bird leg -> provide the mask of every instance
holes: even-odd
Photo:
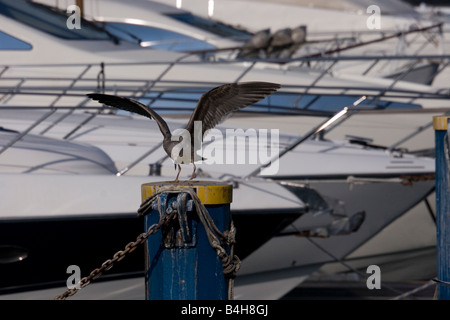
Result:
[[[196,178],[197,174],[196,176],[196,166],[194,162],[193,164],[194,168],[190,179],[188,180],[194,180],[192,179]]]
[[[178,179],[181,171],[181,167],[180,164],[177,164],[178,168],[178,172],[176,177],[174,181],[174,182],[178,182]]]

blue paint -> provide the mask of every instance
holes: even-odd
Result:
[[[436,208],[437,212],[436,216],[437,230],[437,253],[438,279],[444,281],[450,282],[450,219],[449,215],[450,211],[450,194],[448,186],[448,169],[445,154],[445,138],[447,131],[443,130],[435,130],[436,164]],[[450,300],[450,287],[443,284],[438,284],[438,300]]]
[[[178,243],[169,244],[163,241],[162,230],[149,237],[146,243],[146,298],[150,300],[227,300],[228,288],[228,282],[223,273],[222,263],[218,258],[215,250],[211,247],[207,238],[206,232],[195,211],[187,211],[187,224],[192,233],[192,238],[196,240],[183,246]],[[221,231],[228,230],[231,221],[230,204],[222,205],[207,205],[206,207],[215,224]],[[177,194],[163,194],[159,206],[160,210],[166,210],[177,197]],[[152,210],[145,218],[145,229],[159,221],[160,217],[158,210]],[[175,229],[179,227],[178,219],[174,219]],[[177,237],[167,237],[173,240]],[[167,232],[167,228],[163,231]]]

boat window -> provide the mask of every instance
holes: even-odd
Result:
[[[354,102],[360,98],[360,96],[342,96],[334,95],[326,96],[308,95],[310,101],[305,100],[298,104],[300,109],[323,111],[331,111],[335,112],[341,110],[342,108],[351,106]],[[418,104],[410,103],[406,103],[376,99],[367,99],[360,104],[357,108],[364,109],[374,110],[389,109],[418,109],[423,108]]]
[[[205,50],[214,49],[216,47],[204,41],[183,34],[159,28],[136,24],[113,22],[105,22],[104,25],[105,30],[122,39],[134,42],[138,42],[141,46],[150,48],[174,51],[182,51]]]
[[[201,18],[203,17],[196,16],[190,13],[178,13],[174,14],[165,14],[172,18],[182,22],[196,27],[207,31],[217,35],[223,37],[233,38],[237,40],[245,41],[251,38],[252,34],[244,30],[238,29],[232,26],[209,19]]]
[[[285,114],[297,113],[302,111],[315,112],[337,112],[350,105],[360,97],[356,96],[334,95],[315,95],[311,94],[301,95],[285,92],[276,92],[262,100],[246,108],[243,112],[263,112]],[[153,92],[142,98],[141,103],[147,103],[152,101],[152,107],[164,112],[169,113],[173,111],[186,111],[194,109],[202,94],[209,89],[180,89],[166,92],[161,95],[157,92]],[[368,109],[422,109],[421,105],[412,103],[405,103],[381,100],[375,101],[368,100],[360,103],[359,108]]]
[[[12,36],[1,31],[0,32],[0,50],[31,50],[32,46],[28,43]]]
[[[69,16],[66,12],[43,5],[27,1],[7,0],[0,0],[0,14],[1,14],[39,30],[64,39],[83,40],[114,40],[106,32],[83,19],[80,19],[81,25],[81,29],[71,29],[67,28],[67,20]]]

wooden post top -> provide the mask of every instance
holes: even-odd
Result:
[[[433,119],[433,124],[434,130],[436,130],[447,131],[447,127],[448,119],[450,119],[450,116],[434,116]]]

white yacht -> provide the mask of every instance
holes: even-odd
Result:
[[[13,45],[25,46],[18,50],[11,50],[10,44],[0,50],[2,64],[0,73],[2,126],[22,134],[41,133],[46,137],[91,143],[111,158],[117,170],[129,164],[154,147],[160,137],[153,122],[130,115],[100,113],[97,104],[86,102],[85,93],[99,90],[139,98],[157,108],[179,113],[180,103],[184,103],[188,110],[201,93],[218,83],[251,80],[279,81],[285,88],[281,95],[258,106],[256,110],[301,113],[293,108],[274,108],[283,101],[307,104],[318,101],[328,107],[330,102],[320,101],[322,95],[341,96],[340,103],[346,105],[356,97],[371,91],[375,97],[392,83],[383,79],[358,78],[344,79],[306,70],[290,69],[263,63],[255,65],[242,62],[205,63],[194,56],[159,50],[143,49],[137,44],[128,43],[102,35],[104,40],[56,40],[53,36],[2,15],[1,36],[10,39]],[[280,192],[275,198],[263,197],[276,209],[282,211],[280,199],[287,195],[285,206],[297,214],[304,213],[304,199],[311,207],[310,217],[301,217],[253,253],[249,252],[237,281],[236,296],[242,298],[278,298],[322,265],[335,259],[324,254],[323,247],[343,259],[394,219],[428,195],[433,190],[433,180],[428,177],[434,172],[434,161],[429,158],[409,155],[401,151],[378,148],[358,138],[351,143],[322,140],[305,142],[280,159],[280,175],[268,178],[285,181],[291,191],[298,184],[305,192],[289,192],[278,183],[238,179],[258,166],[252,165],[232,169],[239,187],[252,189],[251,183],[264,183],[261,192],[276,190]],[[42,183],[65,183],[71,194],[79,195],[79,186],[83,185],[82,191],[93,189],[101,181],[114,192],[110,193],[101,188],[92,194],[109,201],[103,215],[88,217],[93,220],[114,213],[114,204],[119,202],[118,193],[123,192],[125,183],[140,185],[142,181],[162,178],[147,176],[147,164],[159,161],[163,155],[159,149],[143,158],[141,162],[121,178],[103,171],[92,179],[91,175],[50,175],[41,171],[50,170],[48,162],[33,164],[19,174],[4,174],[19,185],[31,186],[42,193]],[[383,98],[393,95],[398,101],[384,103],[401,107],[413,99],[415,109],[429,102],[424,96],[445,100],[448,96],[426,86],[399,82]],[[100,204],[92,200],[86,212],[75,211],[77,202],[58,186],[55,209],[41,217],[53,231],[64,214],[79,217]],[[32,212],[36,203],[4,202],[20,213],[19,222],[27,222],[26,217],[36,220]],[[230,168],[217,165],[202,168],[205,174],[217,177],[230,172]],[[5,255],[21,256],[28,250],[19,244],[10,244]],[[312,245],[309,239],[296,236],[328,234],[332,237],[320,240],[320,246]],[[164,160],[161,174],[172,179],[171,163]],[[282,131],[281,149],[297,138]],[[4,147],[3,156],[21,146],[19,140],[11,145],[11,140]],[[53,270],[47,280],[66,278],[64,271]],[[45,210],[46,198],[34,192],[32,201],[44,201],[40,210]],[[130,198],[127,214],[140,203]],[[4,228],[12,231],[11,216],[6,217]],[[183,121],[175,119],[169,124],[173,128],[180,127]],[[125,223],[108,219],[101,222],[117,222],[118,233]],[[8,270],[19,270],[20,262],[13,262]],[[44,7],[42,13],[51,26],[51,17]],[[4,0],[10,4],[13,12],[24,8]],[[298,256],[304,249],[309,255],[307,260]],[[258,124],[258,118],[248,118],[250,125]],[[82,218],[77,227],[90,227]],[[264,286],[273,288],[276,283],[277,290],[261,290]],[[284,239],[292,245],[285,252]],[[335,105],[325,115],[334,114]],[[87,253],[72,250],[86,258]],[[238,192],[245,198],[246,191],[242,189]],[[284,253],[283,257],[272,258],[279,253]],[[225,122],[223,130],[233,123]],[[267,205],[264,201],[255,211]],[[388,191],[389,199],[380,190]],[[191,81],[194,74],[200,80]],[[414,181],[411,186],[403,186],[410,181]],[[339,223],[343,228],[332,228]],[[50,237],[57,233],[45,232]],[[302,101],[306,94],[313,95]]]
[[[151,0],[169,5],[178,7],[187,10],[204,17],[211,17],[220,21],[226,21],[231,24],[239,25],[254,31],[270,28],[276,30],[295,26],[300,23],[308,26],[308,30],[312,32],[318,31],[322,32],[326,31],[336,33],[352,31],[360,31],[367,28],[367,17],[374,12],[366,12],[369,6],[374,5],[379,7],[383,16],[383,28],[394,29],[398,25],[409,24],[417,18],[418,14],[411,5],[400,0],[389,1],[385,0],[376,0],[372,1],[362,0],[321,1],[301,0],[283,0],[279,1],[269,0],[231,0],[226,2],[218,1],[213,1],[214,11],[208,10],[211,5],[209,0],[192,0],[188,1],[166,0]],[[252,12],[252,17],[245,16],[245,12]],[[279,16],[283,16],[283,19],[275,19]],[[319,11],[321,15],[317,15]]]
[[[265,177],[278,183],[257,179],[244,180],[239,178],[259,165],[199,165],[202,175],[216,178],[225,175],[237,185],[232,210],[241,235],[251,237],[241,240],[244,262],[236,282],[236,298],[278,298],[297,285],[311,273],[325,263],[334,261],[333,256],[325,255],[323,249],[342,259],[429,194],[434,189],[434,159],[411,156],[397,151],[388,154],[382,149],[347,142],[319,141],[310,140],[279,159],[279,174]],[[38,217],[50,226],[56,221],[67,226],[89,225],[106,223],[110,220],[119,222],[117,233],[122,229],[125,216],[137,225],[137,220],[132,213],[139,203],[139,187],[142,182],[172,179],[175,173],[171,161],[162,161],[162,176],[147,176],[149,162],[153,164],[165,156],[160,147],[143,162],[122,176],[115,176],[120,170],[109,164],[107,173],[103,167],[100,175],[78,175],[55,174],[56,168],[66,161],[69,169],[70,163],[65,154],[60,155],[64,159],[39,162],[17,174],[3,174],[3,181],[12,180],[8,186],[25,186],[37,190],[28,202],[20,202],[17,198],[23,195],[11,188],[2,204],[11,214],[6,218],[10,230],[36,219],[35,212],[42,212]],[[115,163],[125,167],[158,143],[161,137],[153,122],[133,116],[106,114],[95,117],[72,141],[93,144],[111,156]],[[34,115],[12,110],[9,118],[5,112],[2,122],[9,128],[23,128]],[[74,127],[83,117],[72,115],[59,123],[54,132],[64,132]],[[252,222],[257,218],[263,231],[255,244]],[[36,130],[47,127],[61,115],[56,114],[37,126]],[[288,146],[296,137],[282,135],[280,149]],[[267,230],[262,223],[265,218],[270,224],[279,219],[278,229]],[[28,248],[18,239],[8,238],[12,248]],[[232,146],[235,153],[248,151],[249,146],[244,143]],[[128,214],[113,217],[110,213],[123,212],[124,205],[129,209]],[[181,120],[168,122],[172,128],[180,126]],[[305,215],[300,203],[308,204],[309,212]],[[265,199],[255,207],[252,203],[254,198]],[[125,234],[133,239],[131,232],[138,229],[134,226]],[[67,259],[80,253],[73,249]],[[8,160],[8,149],[0,159]],[[276,237],[269,240],[267,235],[276,233]],[[46,232],[46,236],[50,238],[56,233]],[[225,154],[230,152],[230,146],[226,145]],[[98,161],[89,160],[89,164],[96,165]],[[84,232],[85,238],[90,239],[91,234]],[[23,147],[19,142],[12,149]],[[52,190],[50,202],[47,190]],[[273,291],[261,289],[276,287]],[[188,175],[183,168],[182,177]],[[22,270],[11,263],[15,270]],[[312,246],[311,240],[319,244]],[[93,233],[100,232],[95,227]]]
[[[144,230],[143,220],[138,218],[136,213],[141,201],[141,184],[168,179],[143,175],[115,176],[117,169],[112,159],[97,147],[84,143],[67,141],[28,134],[12,145],[10,144],[21,134],[17,131],[1,128],[0,133],[1,156],[0,160],[1,194],[0,241],[0,268],[7,277],[2,277],[0,293],[18,290],[29,290],[53,284],[66,278],[65,269],[76,262],[86,273],[88,269],[101,262],[98,257],[105,257],[123,248],[125,244],[136,239]],[[307,207],[295,194],[274,182],[260,180],[256,181],[245,181],[235,188],[231,210],[235,223],[242,231],[237,237],[238,241],[247,245],[238,253],[244,258],[269,238],[307,211]],[[124,273],[128,275],[143,274],[143,248],[139,248],[138,253],[112,271],[112,275]],[[257,217],[263,232],[257,235],[245,231]],[[262,199],[255,204],[254,198]],[[249,236],[248,240],[244,239],[244,235]]]
[[[230,25],[195,15],[191,12],[153,1],[141,0],[126,3],[118,0],[84,2],[82,13],[83,17],[95,23],[102,28],[121,39],[136,43],[143,47],[173,51],[212,51],[216,49],[230,48],[242,46],[253,34],[245,30],[234,27]],[[67,10],[69,4],[64,2],[57,2],[49,0],[38,0],[34,3],[39,3],[53,7],[63,11]]]
[[[408,76],[401,79],[412,81],[430,81],[435,79],[426,75],[425,71],[438,76],[438,85],[444,86],[448,81],[449,74],[443,76],[437,69],[436,61],[432,58],[414,59],[377,60],[376,57],[401,56],[411,57],[421,55],[444,55],[448,44],[448,15],[441,10],[427,9],[421,8],[417,9],[402,1],[386,1],[344,0],[331,2],[321,1],[297,0],[277,1],[233,0],[225,2],[202,0],[183,1],[167,0],[156,0],[156,1],[189,10],[199,15],[241,26],[255,32],[266,29],[272,35],[293,32],[300,24],[307,28],[306,38],[296,50],[294,57],[324,57],[328,59],[309,62],[310,67],[326,69],[334,74],[365,74],[382,77],[395,77],[400,72],[408,70]],[[208,9],[213,4],[214,9],[213,14],[208,14]],[[252,12],[250,19],[246,12]],[[351,57],[342,61],[341,57]],[[273,18],[282,16],[282,19]]]

